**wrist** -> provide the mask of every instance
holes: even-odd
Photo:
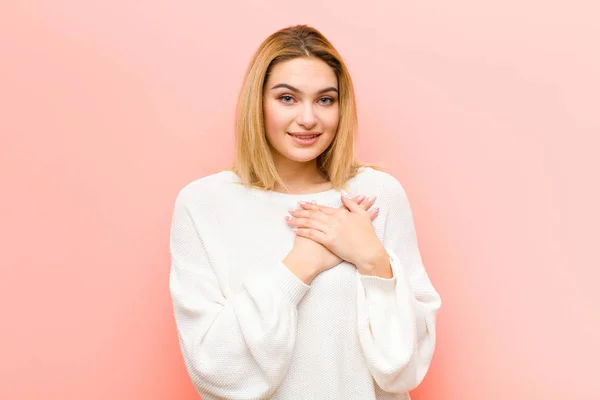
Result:
[[[312,281],[316,276],[317,268],[313,266],[310,261],[298,256],[297,254],[292,251],[283,259],[283,264],[295,275],[306,284],[310,285]]]
[[[393,270],[392,272],[389,256],[386,250],[383,246],[375,252],[374,252],[372,257],[356,265],[357,268],[360,274],[364,275],[373,276],[377,276],[382,278],[391,279],[393,276]]]

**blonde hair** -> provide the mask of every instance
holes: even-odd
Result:
[[[285,186],[276,168],[266,136],[263,109],[263,91],[270,72],[276,64],[296,58],[304,57],[320,59],[330,66],[334,71],[338,81],[340,116],[337,131],[331,144],[324,152],[317,157],[317,166],[321,174],[330,181],[334,189],[344,189],[348,180],[355,176],[360,168],[368,165],[358,162],[355,158],[355,141],[358,125],[354,91],[351,77],[340,55],[330,42],[317,29],[304,25],[297,25],[279,30],[268,37],[257,49],[246,71],[237,104],[235,130],[236,142],[236,156],[232,169],[241,179],[241,183],[248,186],[272,191],[276,183]],[[368,166],[379,168],[373,165]]]

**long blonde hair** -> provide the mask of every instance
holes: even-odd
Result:
[[[329,65],[335,73],[338,81],[340,116],[337,131],[331,144],[317,159],[317,166],[321,174],[330,181],[334,189],[344,189],[348,180],[356,175],[360,167],[367,165],[359,162],[355,159],[355,140],[358,126],[355,98],[351,77],[340,55],[330,42],[317,29],[304,25],[297,25],[279,30],[268,37],[257,49],[246,71],[237,104],[235,129],[236,143],[236,156],[232,170],[236,172],[244,185],[272,191],[276,183],[285,186],[276,168],[266,136],[263,109],[263,89],[271,70],[276,64],[299,57],[317,58]]]

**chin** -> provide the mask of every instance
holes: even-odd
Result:
[[[326,151],[331,142],[330,140],[320,143],[316,146],[311,146],[303,148],[287,143],[278,143],[274,146],[271,145],[271,151],[278,153],[278,155],[287,160],[299,163],[306,163],[314,161],[322,154]]]
[[[313,161],[317,159],[317,158],[322,152],[310,154],[298,154],[295,152],[291,152],[289,153],[284,155],[285,157],[286,158],[292,161],[300,163],[305,163]]]

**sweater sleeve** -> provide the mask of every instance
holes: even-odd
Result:
[[[271,266],[263,273],[255,274],[243,284],[243,290],[228,297],[223,294],[204,242],[197,228],[199,222],[179,194],[175,204],[170,235],[171,268],[170,273],[170,289],[178,337],[186,368],[198,393],[205,398],[250,399],[261,399],[270,397],[280,384],[288,368],[296,337],[297,315],[297,305],[309,288],[281,262]]]
[[[388,253],[393,274],[392,279],[385,279],[375,276],[359,275],[357,287],[358,291],[357,306],[359,339],[368,365],[375,381],[383,391],[394,393],[404,393],[414,389],[421,383],[429,368],[433,356],[436,340],[436,317],[441,304],[440,297],[432,285],[423,266],[418,246],[411,208],[404,190],[398,181],[393,179],[387,189],[385,200],[389,204],[382,241]]]

